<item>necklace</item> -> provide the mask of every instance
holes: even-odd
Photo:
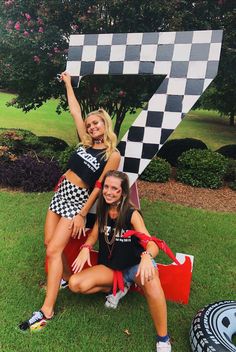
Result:
[[[108,250],[109,253],[108,258],[110,260],[112,256],[113,249],[114,249],[116,234],[115,228],[113,228],[113,234],[111,239],[109,241],[109,233],[107,225],[107,216],[106,214],[106,218],[104,226],[104,237]]]
[[[104,143],[104,140],[103,136],[97,139],[94,139],[93,142],[95,144],[100,144]]]

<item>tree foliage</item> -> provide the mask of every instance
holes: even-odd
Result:
[[[233,77],[233,68],[229,65],[225,54],[230,42],[227,38],[231,36],[233,21],[229,27],[227,20],[233,16],[230,1],[219,0],[218,2],[214,0],[192,2],[181,0],[171,0],[167,2],[144,0],[132,0],[128,2],[124,0],[95,1],[91,0],[56,0],[52,1],[40,0],[2,0],[0,4],[0,62],[1,66],[0,77],[1,87],[15,92],[17,96],[11,103],[27,112],[31,109],[39,107],[49,98],[60,98],[59,111],[67,106],[64,94],[64,87],[55,80],[56,74],[64,70],[68,51],[68,41],[70,34],[79,33],[143,32],[160,31],[175,31],[226,28],[225,41],[220,74],[224,76],[224,71],[227,67]],[[83,78],[81,88],[77,91],[84,113],[102,106],[116,117],[116,131],[118,134],[120,125],[126,112],[142,107],[156,89],[161,80],[160,78],[126,76],[113,78],[106,76],[94,76],[87,79]],[[230,87],[226,87],[228,80],[221,92],[223,96],[227,95]]]

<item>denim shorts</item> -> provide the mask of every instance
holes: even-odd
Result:
[[[135,276],[138,270],[139,264],[137,264],[133,266],[128,268],[123,271],[123,275],[124,283],[128,284],[132,284],[135,280]],[[154,259],[151,259],[154,267],[157,268],[157,264]]]

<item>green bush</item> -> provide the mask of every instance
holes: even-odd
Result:
[[[221,147],[217,150],[215,151],[222,155],[228,158],[230,158],[236,160],[236,144],[232,144],[230,145],[225,145]]]
[[[68,146],[64,151],[60,152],[58,158],[58,162],[60,166],[64,173],[67,169],[67,166],[69,159],[71,155],[75,150],[76,147],[74,146]]]
[[[151,160],[151,161],[148,165],[144,171],[140,176],[140,179],[151,182],[166,182],[169,180],[171,173],[171,168],[170,164],[166,161],[160,158],[155,158]]]
[[[236,191],[236,179],[234,182],[230,182],[229,185],[229,186],[232,190]]]
[[[232,159],[230,159],[229,158],[228,163],[225,176],[224,179],[227,181],[232,181],[232,182],[236,181],[236,160]]]
[[[162,147],[158,153],[157,156],[169,162],[172,166],[176,166],[177,165],[177,161],[180,155],[184,152],[191,149],[207,149],[207,147],[205,143],[200,140],[192,138],[184,138],[182,139],[178,139],[168,140]]]
[[[180,182],[191,185],[197,187],[211,188],[213,189],[218,188],[223,185],[224,176],[226,173],[228,163],[227,159],[223,156],[215,152],[208,150],[197,150],[193,149],[183,153],[178,159],[177,178]]]
[[[39,136],[38,138],[40,142],[45,145],[46,148],[50,150],[50,149],[54,151],[64,151],[68,146],[68,144],[63,140],[56,137],[48,136]]]
[[[38,137],[33,133],[29,131],[21,129],[5,129],[1,128],[0,131],[0,145],[5,146],[9,148],[11,152],[17,155],[20,155],[32,150],[39,151],[42,147],[42,143],[40,142]]]

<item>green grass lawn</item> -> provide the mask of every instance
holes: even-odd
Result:
[[[100,294],[87,296],[72,294],[68,289],[60,292],[56,308],[56,316],[44,332],[34,333],[21,333],[16,328],[17,324],[23,319],[28,317],[32,310],[37,310],[41,305],[45,292],[39,288],[40,281],[44,279],[44,258],[43,229],[46,210],[52,193],[28,194],[1,191],[0,196],[1,211],[0,244],[0,274],[1,278],[0,295],[1,326],[0,333],[0,351],[5,352],[58,351],[103,352],[125,352],[130,351],[143,352],[155,350],[154,331],[144,298],[136,293],[131,293],[125,297],[117,310],[113,311],[104,309],[104,295]],[[173,352],[190,352],[188,333],[192,319],[198,310],[205,305],[218,300],[235,299],[235,257],[236,219],[234,214],[211,212],[160,202],[152,203],[143,199],[142,208],[148,229],[153,234],[157,234],[161,238],[165,239],[174,252],[181,252],[191,254],[195,256],[190,302],[186,305],[168,302],[169,331],[174,340],[173,347]],[[158,261],[167,263],[168,259],[162,253]],[[124,332],[126,328],[132,334],[128,337]]]
[[[66,141],[70,144],[77,144],[77,137],[74,125],[73,120],[68,112],[63,112],[60,116],[55,113],[57,102],[54,100],[50,100],[40,108],[25,114],[21,110],[11,107],[6,107],[5,104],[14,96],[6,93],[0,93],[0,127],[13,128],[20,128],[27,129],[38,135],[49,135],[64,139]],[[189,113],[173,133],[170,138],[182,138],[189,137],[201,139],[210,149],[215,150],[219,148],[220,146],[235,143],[236,137],[236,126],[231,128],[228,124],[228,119],[219,117],[219,114],[213,111],[197,110]],[[120,136],[123,136],[124,134],[135,119],[139,112],[134,115],[127,115],[122,125]]]

